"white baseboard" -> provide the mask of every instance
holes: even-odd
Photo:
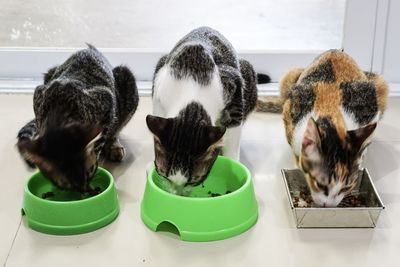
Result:
[[[37,85],[41,84],[42,80],[26,80],[22,79],[14,80],[0,80],[0,93],[17,94],[33,94],[34,90]],[[271,83],[267,84],[262,84],[258,85],[259,93],[260,96],[275,96],[279,94],[278,83]],[[140,96],[151,96],[151,91],[152,83],[149,81],[138,81],[137,84]],[[389,93],[389,97],[400,97],[400,83],[391,83],[389,85],[390,89]]]
[[[17,94],[33,94],[34,90],[38,85],[42,83],[42,80],[26,80],[22,79],[14,80],[0,80],[0,93]],[[270,83],[266,84],[258,85],[259,95],[278,95],[278,83]],[[137,84],[140,96],[150,96],[151,92],[152,82],[148,81],[138,81]]]

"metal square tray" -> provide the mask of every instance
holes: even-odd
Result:
[[[352,192],[352,194],[360,194],[366,199],[367,203],[366,207],[337,207],[333,208],[319,207],[294,207],[293,201],[293,197],[297,195],[302,187],[307,186],[304,176],[301,170],[297,169],[283,169],[281,170],[289,201],[289,204],[294,216],[297,228],[374,228],[376,224],[381,212],[385,208],[374,186],[370,176],[366,169],[360,170],[358,184]]]

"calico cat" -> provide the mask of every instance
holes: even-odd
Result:
[[[148,115],[146,119],[149,130],[154,134],[155,164],[157,172],[168,179],[171,183],[170,192],[178,194],[185,194],[190,191],[190,187],[202,183],[208,174],[221,149],[223,154],[235,159],[239,159],[240,137],[242,125],[248,115],[255,107],[257,99],[256,75],[250,63],[245,60],[238,58],[234,49],[227,39],[215,30],[207,27],[202,27],[192,31],[181,39],[168,55],[163,56],[159,61],[155,70],[153,86],[153,115]]]
[[[281,96],[277,99],[270,98],[259,101],[257,105],[259,110],[275,112],[282,110],[287,140],[291,146],[298,165],[304,173],[315,204],[330,207],[337,206],[345,196],[352,192],[358,178],[356,174],[360,166],[362,159],[378,121],[382,116],[385,110],[388,91],[388,85],[381,76],[368,72],[363,72],[352,58],[342,51],[338,50],[331,50],[322,54],[307,68],[290,70],[282,79],[280,85]]]
[[[129,69],[124,66],[119,66],[113,69],[108,61],[95,47],[88,45],[87,49],[80,50],[70,56],[62,65],[51,68],[44,76],[44,84],[37,87],[34,92],[33,103],[35,118],[27,124],[19,131],[17,147],[21,155],[31,167],[37,166],[55,185],[63,189],[85,192],[90,191],[89,183],[97,168],[100,155],[111,161],[121,161],[124,155],[124,149],[118,140],[118,134],[134,113],[139,101],[135,78]]]

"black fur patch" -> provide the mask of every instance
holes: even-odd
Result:
[[[369,72],[365,71],[364,73],[367,77],[368,79],[372,79],[376,77],[378,75],[372,72]]]
[[[119,66],[112,69],[115,82],[116,106],[116,116],[118,121],[117,123],[119,127],[118,131],[130,120],[137,108],[139,100],[138,89],[137,89],[135,77],[128,67],[124,66]]]
[[[18,133],[17,137],[18,139],[22,139],[26,138],[28,139],[32,139],[36,136],[37,130],[36,124],[35,120],[30,120],[23,128],[22,127]]]
[[[335,81],[336,79],[333,69],[333,68],[331,60],[327,60],[323,63],[319,64],[317,68],[316,68],[304,77],[302,78],[301,82],[304,83],[322,82],[331,83]]]
[[[208,114],[204,109],[202,105],[196,102],[191,102],[193,103],[188,104],[184,109],[180,111],[178,117],[174,118],[173,127],[169,130],[171,130],[168,135],[168,139],[163,142],[167,149],[171,151],[177,151],[181,152],[186,155],[196,155],[200,154],[205,151],[206,147],[202,147],[203,144],[198,143],[195,141],[200,140],[198,135],[202,132],[198,129],[204,126],[211,125],[211,120]]]
[[[362,125],[368,124],[376,115],[378,111],[378,108],[375,85],[369,81],[353,81],[349,82],[344,82],[339,85],[342,91],[343,105],[344,109],[348,112],[354,115],[357,122]]]
[[[187,76],[191,76],[194,80],[200,84],[204,85],[208,85],[210,83],[215,65],[215,64],[210,54],[205,49],[202,44],[189,44],[184,46],[179,50],[177,55],[173,59],[171,63],[171,67],[173,74],[177,79],[181,79]]]
[[[270,80],[269,76],[264,74],[256,74],[254,70],[252,65],[246,60],[240,59],[239,61],[241,73],[245,83],[243,95],[244,105],[243,111],[245,119],[249,113],[254,110],[257,102],[258,95],[258,91],[256,86],[257,80],[259,83],[261,77],[264,77],[266,83],[268,79]]]
[[[271,81],[271,79],[269,75],[260,73],[257,73],[257,84],[263,84],[270,83]]]
[[[188,176],[188,183],[191,184],[195,182],[193,181],[196,168],[200,164],[208,164],[208,170],[211,169],[212,164],[216,158],[220,151],[219,148],[212,152],[207,163],[199,161],[202,155],[206,152],[210,145],[208,137],[209,135],[208,127],[211,127],[211,119],[200,103],[192,102],[185,107],[179,114],[177,117],[169,119],[168,130],[164,132],[162,136],[160,136],[161,143],[165,148],[168,153],[164,154],[166,166],[163,167],[165,171],[165,175],[168,176],[172,175],[180,170],[180,171]],[[202,179],[205,179],[205,175]]]
[[[324,158],[324,162],[327,164],[327,168],[330,179],[334,175],[335,165],[339,162],[346,165],[350,168],[355,159],[358,152],[353,150],[348,147],[343,146],[342,141],[339,136],[335,127],[330,117],[320,117],[317,121],[318,126],[321,132],[325,132],[321,136],[321,151]]]
[[[289,94],[289,98],[291,99],[291,116],[294,124],[296,124],[307,114],[313,110],[314,102],[316,97],[313,88],[310,84],[296,84],[292,89]]]

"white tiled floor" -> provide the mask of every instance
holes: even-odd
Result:
[[[0,142],[0,187],[3,191],[0,195],[0,261],[7,266],[41,266],[97,266],[239,266],[363,266],[398,266],[398,255],[400,247],[400,128],[396,122],[400,113],[400,99],[390,99],[388,111],[378,128],[374,142],[370,147],[366,164],[370,171],[382,199],[386,206],[375,229],[315,229],[297,230],[287,204],[287,199],[282,179],[279,172],[282,167],[293,167],[291,152],[285,140],[283,127],[280,115],[254,113],[250,118],[244,130],[242,146],[242,160],[250,169],[254,176],[255,189],[259,205],[260,215],[257,224],[253,228],[241,235],[224,241],[201,243],[182,242],[174,236],[164,233],[155,233],[147,229],[140,220],[139,207],[145,184],[145,166],[153,157],[151,138],[147,131],[144,120],[146,114],[150,112],[150,98],[142,98],[136,115],[123,132],[123,143],[127,145],[129,154],[125,162],[120,165],[108,165],[115,177],[121,204],[121,212],[117,220],[107,227],[91,233],[74,236],[54,236],[38,233],[28,228],[23,219],[19,228],[21,217],[20,212],[23,185],[29,173],[20,159],[14,147],[16,133],[25,122],[32,118],[32,95],[0,95],[0,117],[1,121]]]

